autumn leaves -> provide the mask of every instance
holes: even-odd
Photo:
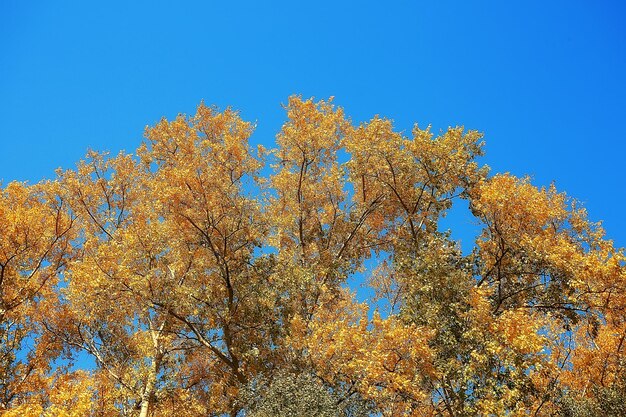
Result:
[[[315,415],[517,415],[558,413],[566,396],[616,382],[622,374],[624,328],[624,258],[582,212],[554,189],[542,190],[509,175],[488,176],[475,160],[481,153],[481,134],[453,127],[437,136],[416,126],[410,139],[394,131],[390,121],[378,117],[357,127],[333,103],[291,97],[286,107],[288,119],[277,136],[276,150],[251,149],[252,126],[230,109],[221,112],[201,104],[194,116],[161,121],[146,131],[146,140],[133,156],[91,153],[73,170],[59,172],[57,180],[29,186],[12,182],[3,189],[0,204],[1,332],[0,393],[4,415],[131,416],[263,415],[281,409],[280,398],[324,392]],[[484,228],[473,252],[465,256],[437,223],[457,198],[468,199],[473,213]],[[380,315],[375,304],[358,303],[345,283],[352,274],[365,271],[364,262],[372,257],[381,263],[369,276],[381,299],[395,306],[390,314]],[[93,370],[76,370],[67,364],[85,353],[93,362]],[[267,162],[274,171],[268,179],[260,176]],[[312,409],[310,397],[291,402]],[[308,388],[299,391],[292,381],[306,381]]]

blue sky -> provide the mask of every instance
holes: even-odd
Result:
[[[71,168],[88,150],[133,151],[141,141],[144,127],[163,117],[192,112],[200,101],[239,109],[245,119],[259,122],[253,141],[270,147],[285,115],[280,105],[293,93],[324,98],[332,96],[356,122],[379,114],[394,119],[399,130],[409,131],[414,122],[440,129],[460,124],[485,132],[487,156],[482,160],[496,172],[531,175],[536,186],[556,182],[558,188],[581,200],[594,220],[603,220],[609,236],[620,246],[626,246],[626,169],[622,163],[626,152],[626,63],[626,7],[617,1],[438,1],[192,2],[128,1],[88,2],[0,1],[0,180],[36,180],[53,177],[55,167]],[[452,218],[467,226],[466,217]]]

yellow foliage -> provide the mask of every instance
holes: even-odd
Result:
[[[615,387],[626,377],[624,343],[626,336],[626,258],[578,204],[554,187],[536,188],[529,179],[500,174],[489,177],[475,159],[482,155],[482,134],[456,126],[438,134],[415,126],[409,137],[395,130],[392,121],[378,116],[356,126],[332,100],[318,101],[292,96],[286,105],[287,120],[276,137],[276,150],[250,146],[254,126],[230,108],[223,111],[200,103],[194,115],[162,120],[145,130],[145,140],[134,153],[114,156],[91,151],[75,170],[59,171],[57,180],[33,185],[11,182],[0,191],[0,412],[2,416],[157,416],[236,415],[252,405],[245,402],[264,391],[256,385],[286,375],[306,375],[317,392],[324,392],[337,407],[358,404],[377,416],[548,415],[559,413],[560,399],[567,395],[592,396],[598,387]],[[483,229],[471,254],[463,254],[448,232],[440,230],[440,221],[458,199],[465,199]],[[360,273],[376,292],[376,301],[357,302],[346,286]],[[78,351],[93,358],[94,371],[69,371]]]

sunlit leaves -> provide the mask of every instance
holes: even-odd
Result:
[[[33,185],[10,183],[0,192],[0,410],[6,416],[196,416],[253,415],[412,416],[547,415],[618,410],[626,376],[626,285],[625,258],[577,203],[552,186],[541,189],[509,174],[490,176],[477,160],[483,153],[480,133],[457,126],[438,133],[416,126],[409,135],[397,131],[391,120],[379,116],[357,125],[335,103],[291,96],[285,106],[287,119],[276,138],[276,149],[250,146],[253,126],[232,109],[221,110],[201,104],[194,115],[163,119],[145,130],[145,140],[134,153],[114,156],[90,151],[74,170],[60,171],[56,180]],[[472,251],[465,254],[439,222],[458,199],[465,199],[482,230]],[[369,283],[376,300],[358,301],[347,285],[358,280]],[[74,370],[87,356],[91,370]]]

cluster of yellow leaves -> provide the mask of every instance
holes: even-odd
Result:
[[[505,311],[494,316],[491,291],[483,288],[473,288],[470,292],[469,303],[471,307],[463,316],[470,323],[464,337],[472,341],[474,348],[471,352],[471,360],[468,367],[464,370],[470,378],[482,374],[488,389],[485,396],[479,399],[473,407],[481,415],[503,415],[509,413],[513,415],[524,415],[527,410],[532,408],[523,390],[523,383],[533,379],[542,368],[546,359],[546,339],[542,333],[546,322],[545,318],[534,312],[519,308]],[[509,373],[508,384],[498,385],[490,385],[490,379],[498,380],[498,375]]]
[[[518,281],[533,281],[540,269],[558,271],[569,278],[571,285],[583,294],[587,303],[596,306],[604,304],[601,299],[594,299],[589,293],[603,292],[620,283],[623,274],[621,264],[625,259],[622,252],[613,248],[612,242],[603,239],[604,232],[600,227],[587,221],[585,211],[576,207],[575,203],[569,204],[565,194],[557,193],[553,186],[548,189],[538,189],[530,184],[528,179],[518,179],[510,175],[498,175],[482,183],[477,189],[477,197],[472,200],[473,210],[487,223],[482,238],[478,243],[486,275],[509,268],[516,277],[508,276]]]
[[[341,142],[349,125],[341,109],[336,109],[328,102],[315,103],[311,100],[304,101],[292,96],[286,108],[289,119],[277,136],[278,149],[274,152],[278,162],[274,167],[277,173],[271,177],[270,183],[277,196],[270,201],[269,214],[275,229],[270,243],[280,249],[280,255],[287,263],[296,257],[309,265],[317,265],[321,268],[325,268],[343,254],[346,236],[350,231],[350,222],[341,207],[346,198],[344,191],[345,180],[337,162]],[[325,233],[325,226],[333,228]],[[352,255],[348,252],[346,258],[350,259]]]
[[[363,398],[374,401],[384,415],[403,415],[427,407],[429,394],[424,382],[435,374],[432,364],[432,353],[428,345],[430,330],[404,323],[396,317],[382,318],[377,311],[369,319],[367,306],[356,302],[349,293],[344,291],[340,297],[324,301],[311,322],[305,323],[298,316],[291,322],[291,334],[286,343],[300,352],[305,352],[316,373],[331,385],[343,385],[346,390],[360,393]]]
[[[608,386],[624,373],[624,348],[620,345],[626,335],[624,323],[624,253],[614,248],[611,241],[605,240],[603,230],[586,219],[586,213],[554,188],[538,189],[530,184],[528,179],[518,179],[510,175],[498,175],[481,184],[472,202],[474,211],[486,222],[486,227],[478,244],[483,265],[483,281],[488,282],[499,309],[506,305],[517,311],[521,307],[529,311],[515,320],[521,324],[525,318],[533,317],[541,324],[547,358],[542,381],[535,375],[535,384],[545,388],[558,382],[567,388],[590,394],[589,386]]]
[[[43,183],[35,187],[20,183],[12,182],[0,192],[0,281],[2,288],[0,303],[0,318],[13,313],[19,308],[27,305],[30,300],[42,291],[46,291],[57,279],[56,272],[71,237],[70,230],[72,220],[66,216],[54,199],[54,186],[49,183]]]
[[[408,238],[417,241],[423,228],[431,232],[436,230],[437,219],[452,205],[452,199],[483,177],[487,171],[478,167],[474,157],[482,154],[481,134],[475,131],[465,131],[461,127],[448,129],[444,134],[435,137],[429,129],[423,130],[415,126],[412,138],[406,138],[394,131],[391,121],[375,117],[371,121],[351,130],[342,144],[351,157],[347,163],[348,175],[355,189],[354,197],[359,204],[376,209],[365,220],[374,231],[397,234],[397,239],[407,239],[403,234],[410,233]],[[408,227],[398,227],[406,223]],[[405,218],[405,222],[397,221]]]
[[[544,338],[538,333],[543,327],[542,317],[534,312],[529,312],[522,309],[515,309],[507,310],[494,317],[492,313],[492,305],[489,291],[481,288],[475,288],[471,290],[469,303],[472,308],[466,313],[466,317],[471,323],[472,332],[485,336],[489,334],[495,339],[489,343],[488,350],[501,357],[505,357],[508,349],[518,355],[540,354],[545,346]],[[505,359],[505,366],[514,366],[513,362],[508,364]]]
[[[38,308],[37,302],[48,301],[55,298],[54,287],[58,281],[58,273],[66,261],[70,241],[74,235],[72,228],[73,218],[67,214],[56,195],[58,188],[55,183],[43,182],[35,186],[12,182],[0,190],[0,410],[8,408],[14,403],[21,403],[30,393],[39,389],[45,384],[45,375],[48,370],[49,353],[58,351],[58,346],[53,345],[47,337],[41,337],[41,329],[35,324],[44,312]],[[41,338],[35,343],[27,341],[37,336]]]

